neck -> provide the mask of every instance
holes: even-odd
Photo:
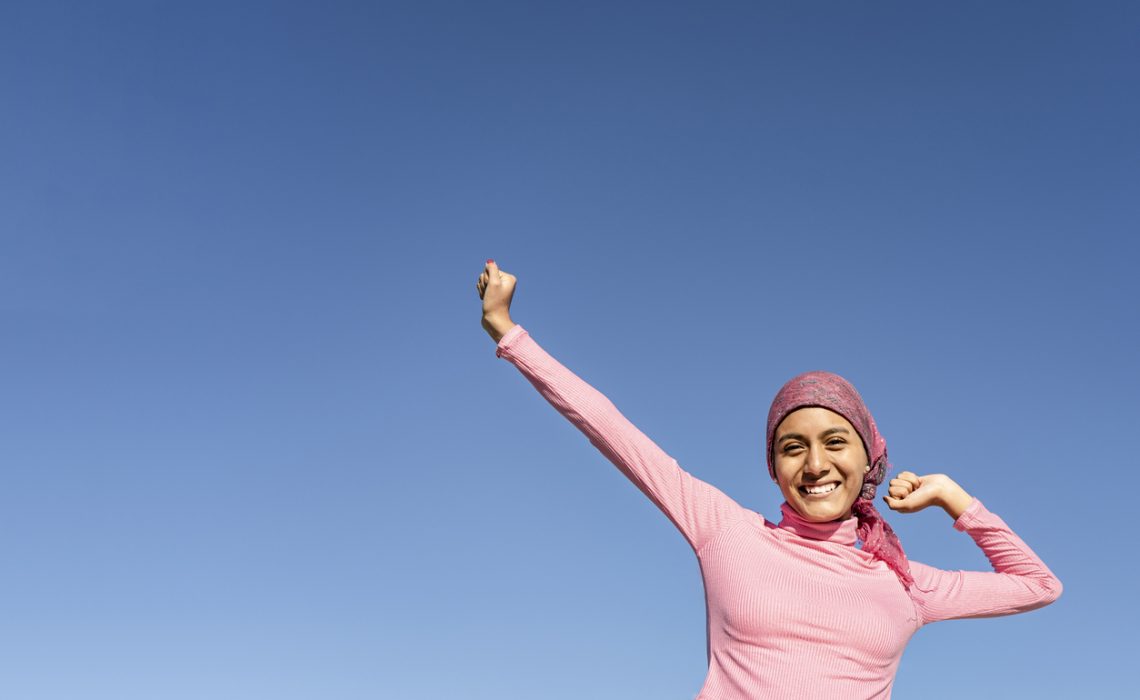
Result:
[[[786,502],[781,505],[783,518],[778,525],[781,529],[793,532],[798,535],[805,538],[851,545],[855,544],[858,524],[857,520],[849,515],[842,519],[825,522],[813,522],[806,519]]]

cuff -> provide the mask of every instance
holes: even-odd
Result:
[[[984,507],[980,500],[975,496],[970,504],[955,521],[953,527],[957,530],[964,531],[977,520],[979,514],[983,511]]]
[[[509,350],[510,346],[522,335],[527,333],[525,329],[520,325],[516,323],[501,338],[496,347],[496,357],[502,357],[504,352]]]

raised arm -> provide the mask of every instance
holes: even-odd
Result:
[[[591,443],[661,509],[696,551],[723,529],[747,515],[746,510],[718,489],[692,476],[620,413],[611,401],[556,360],[535,342],[523,327],[505,320],[500,316],[485,323],[493,339],[498,335],[496,355],[513,363],[549,403],[585,435]]]
[[[1025,543],[1009,527],[1001,518],[987,510],[980,500],[970,496],[948,477],[939,474],[919,477],[908,471],[890,483],[890,496],[885,499],[892,509],[902,512],[913,512],[929,505],[940,505],[954,519],[954,528],[967,533],[980,547],[993,568],[992,572],[942,570],[912,561],[911,566],[918,594],[915,598],[921,610],[924,623],[950,619],[1004,616],[1037,609],[1058,600],[1063,588],[1060,581]]]

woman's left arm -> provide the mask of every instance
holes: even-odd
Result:
[[[987,510],[980,500],[972,497],[946,475],[938,474],[919,477],[911,472],[904,472],[890,482],[889,495],[884,499],[893,510],[906,513],[915,512],[931,505],[940,506],[954,521],[955,529],[966,532],[979,546],[993,567],[993,572],[961,571],[945,571],[911,561],[911,568],[918,594],[915,598],[921,609],[925,623],[946,619],[1000,616],[1024,612],[1045,606],[1058,599],[1062,591],[1062,583],[1001,518]]]

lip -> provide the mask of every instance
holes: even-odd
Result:
[[[802,499],[809,501],[815,501],[826,500],[840,491],[842,487],[842,483],[838,481],[831,481],[820,484],[811,484],[811,486],[824,485],[831,483],[836,484],[836,487],[830,491],[822,494],[814,494],[807,492],[803,489],[806,485],[797,486],[797,492]]]

